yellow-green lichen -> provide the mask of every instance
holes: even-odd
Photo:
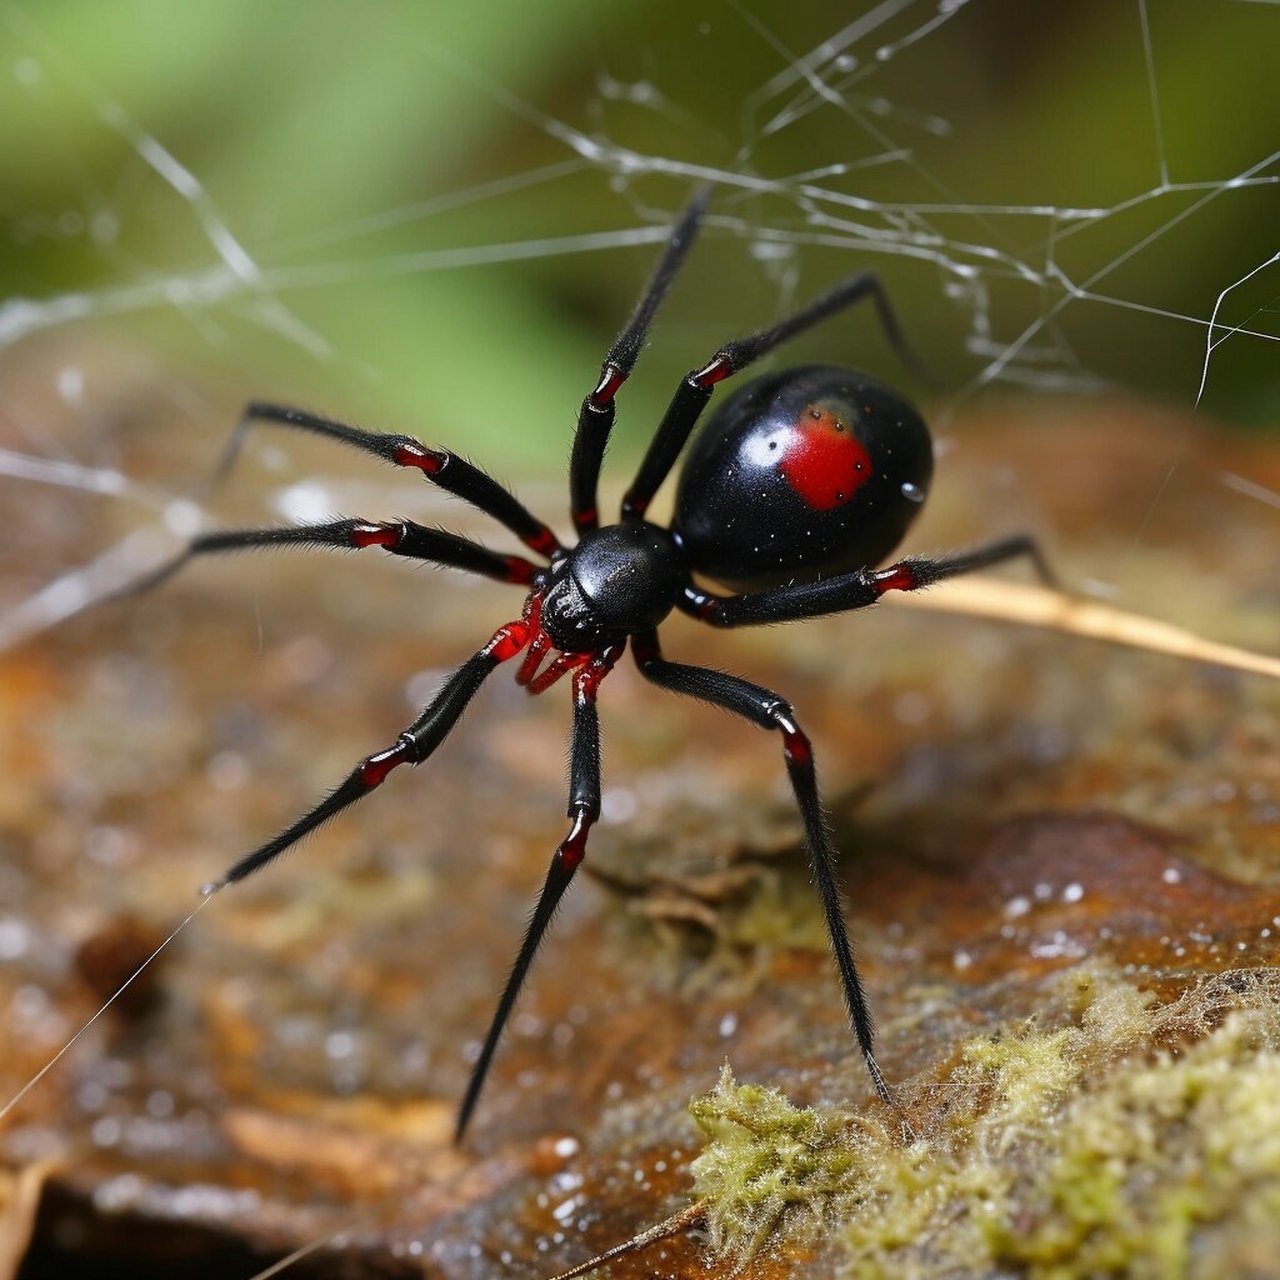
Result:
[[[1152,1280],[1237,1274],[1254,1258],[1280,1259],[1280,970],[1239,971],[1206,979],[1172,1004],[1159,1005],[1111,971],[1085,968],[1060,983],[1044,1019],[963,1043],[946,1076],[912,1081],[901,1090],[905,1127],[881,1109],[877,1118],[797,1108],[776,1090],[735,1083],[726,1066],[716,1090],[693,1103],[693,1115],[712,1141],[694,1164],[696,1193],[705,1200],[713,1247],[743,1264],[762,1243],[804,1225],[824,1224],[842,1246],[841,1273],[852,1280],[1016,1275],[1041,1280],[1110,1276]]]

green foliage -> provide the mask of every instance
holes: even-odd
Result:
[[[774,129],[765,85],[848,23],[848,5],[766,6],[756,20],[714,3],[549,0],[527,7],[474,4],[274,5],[238,0],[46,0],[6,9],[0,99],[0,297],[89,299],[89,324],[49,321],[76,361],[81,337],[147,352],[163,376],[191,381],[198,399],[270,395],[471,443],[480,458],[560,471],[566,429],[603,350],[631,303],[653,253],[650,245],[591,252],[573,238],[659,225],[684,199],[692,169],[779,183],[777,193],[726,185],[702,265],[691,266],[645,370],[629,390],[616,448],[635,452],[679,375],[735,326],[777,315],[780,277],[804,295],[857,268],[884,268],[911,336],[951,386],[970,373],[963,342],[973,318],[940,300],[946,279],[915,255],[917,228],[886,237],[887,256],[844,244],[809,235],[850,203],[919,204],[975,208],[929,219],[929,235],[1002,253],[1040,237],[1064,279],[1172,316],[1204,316],[1221,290],[1271,253],[1269,203],[1189,193],[1215,216],[1181,216],[1178,194],[1157,189],[1162,160],[1176,183],[1223,179],[1268,155],[1279,93],[1263,6],[1189,6],[1152,14],[1156,85],[1149,84],[1133,8],[1059,5],[1029,21],[1029,7],[987,2],[901,50],[874,88],[897,113],[883,140],[862,122],[857,92],[844,107],[787,109]],[[1185,400],[1206,339],[1198,325],[1138,325],[1131,310],[1079,304],[1061,311],[1003,266],[983,284],[993,332],[1012,341],[1033,314],[1053,319],[1087,370]],[[1224,343],[1210,402],[1242,416],[1274,416],[1277,392],[1265,341]],[[800,343],[799,358],[853,358],[875,370],[891,359],[868,319]],[[1112,216],[1062,227],[982,218],[983,204],[1118,208]],[[262,272],[249,280],[223,275],[206,216],[211,209]],[[207,208],[158,172],[152,139],[198,183]],[[788,265],[780,275],[749,261],[752,226]],[[1177,228],[1177,256],[1130,252]],[[816,173],[831,196],[814,204],[795,176]],[[914,12],[872,38],[892,41],[917,29]],[[1253,323],[1247,301],[1218,317],[1222,326]],[[1165,123],[1162,154],[1149,102],[1156,87]],[[868,162],[900,145],[911,164]],[[948,127],[919,130],[916,113]]]

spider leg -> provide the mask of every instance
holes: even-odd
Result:
[[[481,1092],[497,1046],[536,953],[562,897],[584,857],[591,828],[599,817],[601,796],[599,724],[596,707],[597,688],[624,651],[625,641],[605,648],[577,671],[574,678],[574,705],[570,767],[569,832],[556,849],[508,979],[488,1029],[479,1058],[473,1067],[455,1127],[455,1142],[461,1142]]]
[[[730,596],[718,596],[689,582],[676,606],[701,620],[719,627],[765,624],[819,616],[869,607],[891,590],[910,591],[1022,556],[1028,557],[1046,586],[1057,587],[1057,580],[1036,541],[1025,534],[1001,539],[959,554],[940,557],[909,557],[884,569],[860,569],[813,582],[795,584]]]
[[[707,363],[691,371],[680,384],[650,444],[636,476],[623,501],[622,516],[643,517],[653,497],[675,463],[712,394],[715,385],[807,329],[868,297],[873,301],[888,340],[904,363],[927,379],[920,362],[907,344],[879,277],[871,271],[851,277],[770,328],[723,344]]]
[[[362,760],[335,790],[281,832],[237,861],[225,874],[216,887],[241,880],[267,865],[306,835],[380,786],[393,769],[405,763],[417,765],[426,760],[447,736],[485,680],[500,663],[515,657],[529,640],[530,626],[525,620],[510,622],[497,630],[487,644],[453,672],[416,720],[400,734],[393,745]]]
[[[169,579],[192,560],[202,555],[227,553],[250,548],[311,546],[356,549],[378,546],[393,554],[480,574],[506,583],[529,585],[540,567],[522,557],[498,554],[477,543],[446,531],[428,528],[408,520],[373,523],[359,519],[345,519],[323,524],[276,528],[227,530],[197,535],[182,552],[116,594],[131,595],[142,593]]]
[[[775,692],[717,670],[669,662],[662,657],[656,631],[635,637],[633,655],[644,677],[661,687],[717,705],[760,726],[781,732],[786,767],[804,827],[806,846],[822,905],[850,1022],[875,1088],[882,1100],[893,1100],[873,1053],[873,1025],[845,922],[837,877],[837,856],[821,807],[811,744],[795,720],[791,706]]]
[[[616,414],[615,395],[632,372],[646,338],[652,320],[693,241],[713,189],[709,184],[699,187],[678,220],[629,321],[615,339],[606,356],[595,388],[584,398],[579,413],[570,464],[570,498],[572,518],[579,535],[598,527],[597,484],[603,457]]]
[[[215,471],[214,486],[230,472],[252,423],[265,422],[303,430],[334,439],[399,466],[419,469],[428,480],[498,520],[534,551],[547,557],[562,548],[552,530],[536,517],[505,488],[484,471],[449,450],[429,448],[409,435],[371,431],[296,408],[254,401],[247,406]]]

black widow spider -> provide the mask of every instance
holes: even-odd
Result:
[[[401,764],[421,764],[437,749],[494,668],[524,653],[515,680],[533,696],[574,672],[568,833],[557,848],[459,1110],[455,1140],[462,1139],[513,1005],[554,912],[583,858],[601,800],[597,690],[631,641],[639,671],[659,687],[707,701],[781,735],[786,766],[799,810],[851,1025],[879,1096],[891,1098],[872,1051],[873,1027],[842,912],[835,851],[824,821],[810,744],[787,701],[768,689],[717,670],[670,662],[662,656],[656,628],[674,608],[717,627],[767,624],[868,607],[889,591],[908,591],[1025,554],[1050,579],[1036,544],[1026,536],[1009,537],[958,555],[910,558],[877,571],[919,512],[932,474],[931,437],[915,409],[889,388],[861,373],[833,366],[808,366],[767,374],[738,389],[704,425],[686,460],[669,529],[644,519],[652,498],[677,461],[716,385],[797,334],[869,296],[892,345],[911,359],[878,277],[866,272],[853,276],[770,328],[727,343],[681,381],[623,501],[620,522],[600,528],[596,485],[616,409],[615,395],[632,372],[657,309],[695,237],[711,192],[699,189],[676,224],[636,309],[606,355],[598,382],[581,403],[570,465],[571,515],[579,540],[570,548],[489,475],[450,451],[427,447],[409,436],[370,431],[293,408],[252,402],[229,444],[220,472],[228,470],[251,423],[261,421],[317,433],[410,469],[495,518],[549,564],[494,552],[472,540],[405,520],[375,523],[355,518],[299,527],[226,531],[201,535],[140,585],[154,586],[195,556],[263,546],[380,547],[393,554],[449,566],[529,588],[522,612],[456,670],[393,745],[362,760],[332,793],[271,839],[236,862],[210,892],[257,872],[315,828],[374,790]],[[694,583],[695,572],[742,592],[717,596]]]

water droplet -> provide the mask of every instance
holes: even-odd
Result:
[[[81,404],[84,398],[85,382],[83,370],[76,366],[71,365],[63,367],[58,373],[56,380],[56,387],[58,395],[65,403],[75,405]]]
[[[925,498],[925,494],[921,487],[911,482],[904,482],[901,487],[901,491],[904,497],[908,500],[915,503],[922,503]]]

